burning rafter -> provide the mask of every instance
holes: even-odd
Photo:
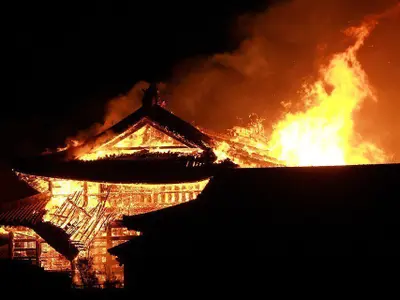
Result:
[[[219,160],[229,159],[238,165],[242,167],[274,167],[283,166],[282,162],[280,162],[269,155],[269,151],[264,149],[259,148],[254,146],[226,138],[220,137],[214,137],[215,140],[219,142],[218,147],[214,150]]]
[[[152,127],[151,133],[156,131],[164,135],[164,138],[159,134],[153,135],[158,137],[147,146],[163,146],[167,141],[180,144],[185,146],[192,152],[197,152],[211,149],[213,145],[212,139],[192,125],[182,120],[170,112],[157,105],[148,107],[144,106],[117,124],[98,135],[89,139],[77,147],[69,149],[69,152],[73,154],[75,158],[87,160],[92,160],[114,152],[123,151],[117,147],[125,140],[124,147],[135,147],[142,144],[143,140],[151,140],[151,134],[140,132]],[[125,152],[119,154],[127,154],[126,149]]]
[[[106,210],[106,204],[110,189],[105,197],[99,197],[99,200],[96,206],[92,208],[88,206],[88,202],[83,195],[83,190],[76,191],[67,197],[63,203],[53,212],[50,215],[49,222],[62,229],[70,236],[70,240],[78,249],[83,250],[87,248],[93,239],[102,227],[112,220],[114,215],[113,211]]]

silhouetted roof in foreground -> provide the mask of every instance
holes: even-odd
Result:
[[[26,198],[4,204],[0,204],[0,225],[19,226],[26,226],[30,227],[33,226],[42,220],[43,217],[46,212],[45,208],[51,197],[51,194],[49,192],[37,194]]]
[[[23,295],[34,292],[38,290],[57,291],[67,291],[70,287],[72,282],[68,273],[56,272],[47,272],[42,268],[25,261],[0,259],[0,276],[2,288],[3,291],[8,291],[8,293],[3,293],[8,295],[13,294]]]
[[[196,166],[196,160],[183,158],[164,160],[105,160],[83,161],[78,160],[66,161],[53,161],[44,157],[40,158],[20,159],[15,162],[14,170],[26,174],[65,179],[95,181],[99,182],[116,183],[174,183],[195,181],[204,179],[214,175],[221,169],[230,168],[234,168],[237,166],[230,162],[215,164],[211,162],[200,162]]]
[[[110,252],[128,259],[131,254],[136,252],[152,254],[159,253],[171,254],[179,248],[190,249],[192,255],[202,255],[227,251],[235,253],[287,253],[294,252],[319,253],[390,252],[400,251],[400,239],[395,232],[399,229],[400,197],[399,181],[400,175],[400,164],[387,165],[298,168],[240,169],[224,171],[215,176],[197,199],[191,202],[142,215],[125,217],[124,222],[129,229],[136,229],[143,232],[142,241],[134,240],[114,248]],[[160,251],[164,245],[166,251]]]
[[[17,175],[12,171],[11,167],[7,165],[2,165],[0,162],[0,175],[1,189],[0,204],[0,208],[4,204],[9,202],[13,202],[17,200],[31,196],[38,193],[25,182],[19,179]]]

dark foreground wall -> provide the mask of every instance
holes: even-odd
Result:
[[[207,278],[209,283],[222,278],[231,278],[235,281],[249,284],[260,277],[256,274],[260,271],[273,276],[274,271],[285,272],[289,262],[297,263],[311,256],[398,256],[400,252],[400,165],[381,165],[375,166],[262,169],[241,169],[224,172],[216,176],[198,199],[187,204],[140,216],[128,217],[124,220],[130,228],[143,231],[144,235],[113,250],[126,264],[128,284],[144,287],[149,284],[149,278],[156,277],[169,285],[184,279],[197,284]]]
[[[69,274],[56,272],[46,272],[41,268],[28,262],[15,260],[0,259],[0,289],[4,294],[11,295],[18,298],[26,294],[32,294],[36,290],[48,290],[61,292],[69,290],[71,286],[71,280]]]

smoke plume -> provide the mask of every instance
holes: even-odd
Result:
[[[234,29],[243,39],[238,48],[234,52],[216,54],[212,56],[183,62],[175,68],[174,75],[167,82],[165,91],[168,108],[181,117],[189,121],[195,121],[197,125],[214,130],[223,130],[238,124],[239,119],[246,120],[251,113],[256,113],[265,120],[265,126],[270,128],[288,110],[295,111],[301,108],[299,92],[305,84],[314,81],[320,66],[327,63],[334,53],[343,51],[352,42],[342,33],[346,28],[359,24],[368,16],[380,14],[399,4],[397,0],[328,0],[324,1],[308,0],[284,1],[263,12],[240,17]],[[366,103],[357,116],[358,131],[367,138],[371,138],[390,152],[400,154],[400,128],[397,113],[400,109],[400,90],[397,83],[400,77],[400,40],[398,36],[400,29],[399,15],[393,13],[381,16],[379,24],[359,52],[359,58],[376,92],[378,101]],[[146,87],[148,83],[140,82],[126,95],[110,101],[104,123],[95,125],[87,134],[97,133],[115,123],[135,110],[140,105],[141,89]]]
[[[299,92],[304,84],[313,82],[320,66],[327,63],[333,54],[343,51],[354,41],[346,37],[342,32],[348,27],[357,25],[370,15],[374,18],[380,13],[379,24],[359,52],[360,60],[376,92],[378,101],[366,103],[356,118],[357,130],[366,138],[372,139],[390,152],[400,154],[400,128],[398,118],[400,91],[396,85],[400,77],[399,59],[400,41],[397,35],[400,31],[399,16],[393,9],[394,5],[399,5],[397,0],[352,0],[330,0],[326,1],[304,0],[295,0],[270,8],[262,13],[244,16],[239,19],[237,27],[245,36],[238,49],[231,53],[224,53],[200,60],[190,66],[184,65],[177,67],[176,75],[168,83],[171,96],[170,105],[176,113],[205,127],[220,130],[231,127],[238,124],[238,118],[246,119],[252,113],[256,113],[265,120],[266,126],[270,128],[280,118],[287,108],[296,111],[301,107]]]
[[[102,123],[97,123],[93,124],[90,128],[83,130],[79,131],[77,135],[73,137],[68,137],[66,140],[66,146],[76,146],[82,143],[90,137],[92,137],[100,133],[109,128],[123,119],[140,107],[143,94],[143,89],[148,89],[149,83],[142,81],[136,83],[128,93],[114,98],[109,101],[106,106],[104,119]]]

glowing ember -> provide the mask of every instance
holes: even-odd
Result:
[[[229,156],[228,154],[231,147],[230,146],[227,142],[224,141],[219,144],[215,150],[214,148],[214,152],[217,156],[217,162],[221,162],[224,160],[229,158]]]

